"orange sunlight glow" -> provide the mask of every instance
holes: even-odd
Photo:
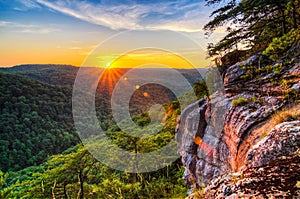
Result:
[[[175,53],[163,50],[157,49],[142,49],[128,52],[124,54],[107,54],[104,52],[98,52],[96,51],[90,54],[86,60],[83,65],[86,66],[94,66],[102,68],[137,68],[135,67],[144,68],[177,68],[190,69],[209,66],[210,61],[205,59],[205,56],[198,52]]]
[[[145,92],[143,94],[144,97],[149,98],[150,97],[149,93]]]
[[[108,92],[105,94],[111,95],[114,89],[114,87],[118,82],[120,78],[121,78],[123,74],[121,69],[117,69],[107,68],[102,74],[99,81],[100,88],[102,93],[104,92]],[[127,85],[126,81],[124,81],[120,82],[124,84],[123,86],[125,86]]]
[[[134,51],[120,56],[112,62],[110,63],[110,67],[115,68],[133,68],[137,67],[154,68],[162,67],[179,68],[196,68],[192,64],[179,54],[175,54],[168,52],[159,50],[148,50],[144,51]]]
[[[141,50],[132,51],[123,55],[117,57],[116,55],[100,55],[95,52],[86,60],[85,65],[88,66],[97,66],[104,69],[103,73],[102,73],[99,81],[98,86],[102,93],[105,93],[111,96],[115,86],[121,78],[122,81],[120,83],[127,87],[129,86],[133,86],[136,90],[140,89],[140,85],[132,85],[131,84],[127,77],[123,77],[127,70],[126,69],[134,68],[138,67],[139,68],[169,68],[195,68],[190,62],[183,57],[178,54],[171,53],[167,51],[160,50],[154,49],[149,49],[145,50]],[[146,98],[152,97],[146,92],[141,94]]]
[[[216,152],[214,148],[208,144],[202,141],[201,137],[197,136],[194,139],[194,143],[198,145],[199,145],[199,146],[205,153],[211,157],[213,157]]]

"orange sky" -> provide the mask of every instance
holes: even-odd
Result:
[[[197,53],[189,53],[184,55],[178,54],[162,51],[156,50],[152,50],[154,51],[132,52],[118,56],[117,55],[113,56],[105,55],[97,57],[100,59],[95,59],[95,63],[89,65],[93,65],[101,67],[118,68],[130,68],[137,67],[154,68],[160,67],[183,68],[193,68],[201,66],[207,66],[210,64],[210,60],[205,58],[203,54]],[[193,60],[193,63],[192,63],[188,60]],[[196,66],[192,65],[196,63]]]
[[[164,1],[159,1],[149,4],[145,3],[132,2],[135,10],[127,9],[128,5],[122,1],[111,2],[93,1],[52,1],[43,0],[39,1],[0,1],[0,67],[6,67],[23,64],[68,64],[77,66],[90,65],[101,67],[106,67],[117,57],[122,56],[111,67],[131,67],[143,64],[163,64],[169,67],[181,68],[192,67],[183,59],[193,60],[193,67],[207,67],[211,62],[206,57],[206,48],[208,43],[216,43],[223,35],[223,31],[209,38],[205,38],[202,27],[208,20],[208,11],[205,3],[200,1],[194,5],[189,2],[177,2],[182,5],[182,9]],[[173,31],[187,36],[198,42],[198,47],[186,45],[186,39],[181,40],[176,36],[169,35],[165,31]],[[160,48],[173,53],[153,51],[154,52],[134,51],[146,42],[149,48],[160,46]],[[127,35],[118,40],[116,34],[130,31],[149,31],[142,34]],[[103,47],[102,43],[115,36],[117,38],[111,43],[107,42]],[[161,32],[154,37],[150,34],[152,30]],[[161,8],[160,11],[151,9],[154,5]],[[125,7],[119,12],[119,6]],[[99,46],[103,48],[95,53]],[[90,59],[91,52],[95,59]],[[124,17],[123,11],[127,13]],[[173,12],[173,15],[167,14]]]

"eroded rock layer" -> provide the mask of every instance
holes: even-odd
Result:
[[[221,176],[226,174],[240,171],[246,167],[251,168],[265,165],[275,160],[283,155],[286,156],[293,153],[300,147],[299,136],[299,121],[288,123],[284,123],[274,128],[276,124],[271,122],[271,119],[278,111],[290,106],[292,102],[297,104],[297,96],[299,96],[300,67],[299,60],[295,59],[288,64],[277,63],[271,66],[275,68],[280,64],[281,72],[271,72],[261,73],[259,77],[253,78],[247,76],[247,64],[258,65],[259,57],[254,56],[243,62],[238,63],[228,68],[225,73],[224,80],[225,94],[216,93],[211,96],[209,100],[201,100],[191,105],[183,111],[180,121],[181,121],[176,137],[179,144],[179,151],[185,168],[185,172],[183,178],[190,189],[190,194],[195,187],[204,187]],[[298,167],[292,172],[300,171]],[[300,118],[294,118],[291,120],[299,120]]]

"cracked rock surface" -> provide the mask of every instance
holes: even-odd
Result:
[[[274,114],[290,103],[289,98],[286,97],[286,90],[299,96],[300,68],[300,62],[296,61],[288,65],[284,65],[281,73],[271,73],[263,74],[258,78],[243,79],[239,77],[247,72],[240,65],[246,65],[250,63],[255,64],[258,58],[255,55],[242,63],[233,65],[225,71],[224,81],[225,95],[213,94],[210,100],[201,99],[190,106],[182,112],[176,138],[178,142],[178,151],[181,156],[185,170],[183,178],[192,194],[194,188],[210,186],[216,180],[222,178],[220,184],[232,182],[232,177],[228,177],[229,174],[239,172],[248,167],[246,172],[250,177],[253,170],[253,176],[258,175],[258,167],[264,169],[265,178],[250,178],[246,181],[241,179],[240,184],[245,187],[248,183],[253,184],[252,189],[256,186],[268,186],[258,184],[263,183],[267,184],[266,178],[270,178],[270,183],[281,179],[286,175],[273,170],[266,165],[273,163],[279,171],[282,168],[276,163],[284,164],[286,160],[280,157],[289,157],[297,151],[300,146],[299,137],[300,120],[296,121],[286,122],[272,127],[267,136],[263,138],[262,134],[264,126]],[[221,184],[217,190],[224,195],[219,198],[225,197],[236,198],[242,196],[232,187],[227,187],[220,188]],[[286,174],[287,182],[298,179],[296,173],[300,173],[299,166],[289,168],[283,165],[282,169],[287,171],[289,175],[296,177],[291,180]],[[292,162],[298,163],[300,157],[295,155],[288,160],[293,166]],[[238,103],[234,104],[233,101],[238,101],[243,98],[244,103]],[[220,197],[214,193],[213,197],[206,197],[209,198]],[[284,84],[279,83],[284,80],[288,83]],[[281,190],[281,188],[272,188],[272,190]],[[291,187],[291,185],[284,185]]]

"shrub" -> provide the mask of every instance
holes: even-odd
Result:
[[[256,103],[257,101],[257,99],[254,95],[251,99],[253,103]]]
[[[243,98],[239,97],[241,98],[235,99],[237,100],[232,100],[232,106],[239,106],[240,104],[240,106],[244,105],[248,103],[247,99]]]

